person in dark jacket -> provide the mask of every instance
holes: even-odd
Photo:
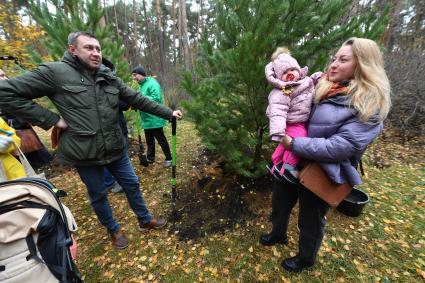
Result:
[[[119,123],[119,112],[118,101],[122,100],[134,108],[156,115],[168,120],[174,117],[181,118],[182,114],[179,110],[173,111],[142,96],[122,82],[105,64],[107,60],[103,59],[99,42],[92,34],[85,32],[74,32],[68,36],[68,47],[61,62],[44,63],[33,71],[0,83],[0,107],[21,117],[29,122],[46,130],[54,126],[61,130],[57,153],[58,161],[75,166],[82,180],[86,185],[91,205],[102,225],[106,227],[116,248],[125,248],[129,242],[120,230],[120,226],[114,218],[107,197],[104,176],[104,168],[108,169],[123,188],[129,203],[139,222],[139,230],[144,231],[149,229],[163,227],[167,221],[163,219],[153,218],[145,204],[140,190],[138,178],[125,151],[125,142]],[[58,110],[57,114],[39,105],[31,99],[48,96]]]
[[[165,156],[164,167],[171,167],[172,159],[170,148],[167,140],[164,134],[163,128],[167,122],[163,119],[145,112],[141,112],[142,127],[144,130],[147,147],[147,158],[149,163],[153,163],[155,160],[155,139],[157,140]],[[132,70],[133,79],[139,83],[139,92],[144,96],[151,100],[163,105],[164,103],[161,87],[155,78],[147,76],[144,67],[138,66]]]
[[[361,183],[361,179],[356,169],[361,156],[368,146],[383,129],[383,121],[386,117],[390,108],[390,85],[384,69],[382,56],[376,43],[372,40],[361,38],[351,38],[345,42],[335,55],[327,70],[318,83],[308,129],[308,137],[302,137],[292,138],[288,136],[284,136],[281,141],[284,148],[292,150],[301,159],[318,162],[321,167],[335,183],[342,184],[347,183],[353,186]],[[313,266],[324,235],[325,215],[329,208],[328,204],[303,186],[274,181],[272,199],[272,221],[273,227],[271,233],[260,236],[260,242],[264,245],[273,245],[277,243],[287,244],[287,228],[290,214],[298,199],[299,205],[299,215],[298,219],[299,235],[299,247],[297,255],[283,260],[281,264],[284,269],[294,272],[298,272]]]

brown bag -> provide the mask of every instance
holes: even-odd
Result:
[[[21,140],[21,145],[20,147],[23,153],[28,153],[40,150],[43,146],[40,140],[35,132],[32,128],[28,129],[16,129],[16,134]]]
[[[349,194],[352,189],[351,185],[347,183],[343,184],[338,184],[332,181],[324,170],[320,167],[319,163],[311,162],[300,171],[299,177],[300,183],[305,187],[321,198],[324,201],[330,205],[330,206],[335,207]]]

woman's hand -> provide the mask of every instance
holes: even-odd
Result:
[[[280,142],[285,149],[290,150],[291,150],[290,146],[292,141],[292,138],[290,136],[286,135],[281,139],[281,141]]]
[[[175,117],[179,119],[183,118],[181,117],[183,116],[181,111],[179,110],[175,110],[177,111],[173,111],[173,117]]]

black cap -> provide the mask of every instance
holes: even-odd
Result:
[[[133,73],[139,74],[143,76],[146,76],[146,73],[144,68],[140,66],[136,67],[135,67],[132,72]]]

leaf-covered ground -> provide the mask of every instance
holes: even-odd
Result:
[[[296,209],[291,220],[288,246],[263,247],[258,241],[259,236],[271,230],[270,214],[271,210],[270,178],[256,182],[222,175],[219,159],[202,147],[192,124],[183,121],[179,123],[177,138],[177,188],[180,196],[174,207],[170,201],[170,169],[162,169],[163,154],[157,149],[158,162],[146,168],[138,165],[135,141],[131,147],[130,154],[140,180],[142,191],[149,208],[154,215],[166,217],[169,221],[166,229],[140,233],[137,229],[137,221],[127,202],[124,194],[110,194],[109,199],[115,215],[130,241],[129,248],[119,251],[114,249],[105,230],[98,222],[87,200],[86,191],[75,170],[68,168],[45,169],[52,183],[68,192],[68,196],[62,200],[73,212],[79,226],[76,236],[79,246],[78,264],[86,282],[327,282],[424,282],[425,278],[425,162],[423,146],[418,140],[403,145],[391,130],[381,137],[367,152],[365,168],[367,174],[361,189],[369,193],[371,200],[359,217],[349,218],[332,209],[327,216],[326,234],[315,269],[298,274],[290,274],[280,267],[281,260],[296,254],[298,234],[296,226]]]

